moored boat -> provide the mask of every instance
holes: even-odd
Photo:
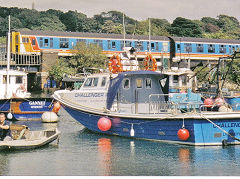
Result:
[[[10,31],[10,15],[9,18],[9,23],[8,42],[7,65],[7,69],[0,69],[0,90],[1,88],[0,97],[0,112],[6,113],[9,120],[16,119],[14,120],[29,119],[40,119],[42,114],[49,111],[58,112],[60,106],[51,98],[31,98],[31,94],[27,90],[27,73],[24,71],[10,69]]]
[[[53,98],[60,102],[69,114],[87,128],[92,131],[106,134],[150,140],[162,141],[163,142],[193,145],[211,145],[240,144],[238,137],[240,136],[238,132],[240,125],[240,112],[236,111],[226,112],[212,111],[202,102],[200,94],[192,92],[193,80],[193,74],[187,71],[177,69],[177,71],[171,70],[159,72],[147,71],[135,71],[116,74],[103,73],[88,76],[80,89],[71,91],[67,90],[61,90],[54,93]]]
[[[17,127],[21,129],[17,136],[16,133],[16,127],[11,127],[10,127],[12,131],[14,139],[13,140],[5,141],[0,141],[0,150],[16,150],[33,149],[41,147],[47,145],[52,142],[59,138],[60,132],[58,129],[50,129],[35,131],[31,131],[26,127]]]

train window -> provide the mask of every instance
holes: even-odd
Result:
[[[232,47],[233,46],[229,45],[229,53],[232,53]]]
[[[50,38],[50,48],[53,48],[53,38]]]
[[[15,37],[16,43],[20,43],[17,41],[19,40],[19,36],[17,34]]]
[[[111,49],[111,45],[110,40],[106,41],[108,42],[108,49]]]
[[[136,44],[137,48],[141,50],[143,50],[143,42],[139,40],[138,40]]]
[[[44,38],[40,37],[40,47],[43,47],[43,39]]]
[[[92,42],[102,48],[103,46],[102,40],[94,40],[94,42]]]
[[[151,43],[151,49],[155,49],[155,43]]]
[[[22,42],[24,43],[28,43],[29,41],[30,40],[26,37],[22,37]]]
[[[44,39],[44,47],[48,47],[48,39]]]
[[[181,48],[180,44],[177,44],[177,51],[180,51],[181,49]]]
[[[208,53],[215,53],[215,45],[211,44],[208,44]]]
[[[32,39],[32,45],[36,46],[34,45],[36,45],[36,40],[34,39]]]
[[[60,38],[60,48],[69,48],[69,39],[65,38]]]
[[[86,43],[86,39],[77,39],[76,42],[77,43],[83,42]]]
[[[220,45],[219,52],[220,53],[226,53],[226,45]]]
[[[192,52],[192,44],[190,43],[184,43],[184,48],[185,52],[190,53],[188,52]]]
[[[159,44],[160,43],[156,42],[156,51],[159,51]]]
[[[112,48],[116,48],[116,42],[114,41],[112,41]]]
[[[197,44],[197,52],[203,52],[203,44]]]

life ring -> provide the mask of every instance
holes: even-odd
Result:
[[[117,55],[113,55],[110,59],[108,64],[109,70],[110,72],[115,73],[122,72],[123,70],[120,57]]]
[[[13,94],[14,97],[25,98],[27,95],[27,91],[25,87],[23,86],[25,85],[21,85],[16,89],[16,93]]]
[[[151,54],[148,54],[144,60],[144,66],[145,70],[147,70],[156,71],[157,69],[157,62],[155,58],[153,58]],[[152,65],[149,64],[152,63]]]

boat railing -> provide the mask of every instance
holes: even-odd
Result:
[[[153,94],[149,95],[149,114],[153,113],[154,114],[168,112],[173,112],[177,110],[177,108],[176,104],[173,103],[166,100],[169,96],[168,94]]]
[[[181,112],[196,112],[202,110],[200,109],[201,107],[203,111],[208,109],[200,106],[202,106],[202,103],[196,102],[184,102],[176,103],[169,101],[168,102],[169,96],[169,94],[152,94],[150,95],[149,96],[149,113],[153,113],[154,114],[166,112],[176,113],[180,111]]]

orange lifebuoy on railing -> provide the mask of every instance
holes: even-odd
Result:
[[[147,70],[156,71],[157,69],[157,62],[155,58],[153,58],[151,54],[148,54],[144,60],[144,66],[145,70]]]
[[[122,72],[123,70],[120,57],[117,55],[113,55],[110,59],[108,64],[109,68],[109,71],[113,73],[115,73]]]

